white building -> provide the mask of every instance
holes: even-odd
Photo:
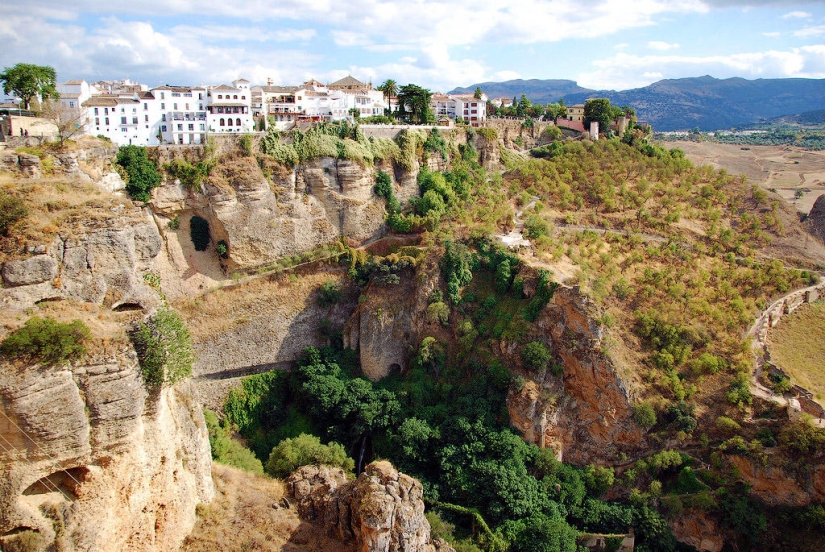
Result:
[[[60,102],[70,108],[80,108],[82,104],[94,94],[98,93],[97,89],[84,80],[70,80],[55,86],[60,96]]]
[[[96,95],[85,101],[82,106],[86,111],[86,129],[89,134],[103,136],[120,145],[150,145],[150,127],[148,114],[143,113],[141,100],[136,97],[125,97],[102,95]]]
[[[162,86],[153,89],[143,95],[144,106],[150,122],[151,136],[148,145],[156,145],[161,143],[174,144],[201,144],[206,142],[207,120],[207,107],[208,91],[205,87]]]
[[[481,98],[475,98],[473,94],[463,95],[447,95],[439,93],[434,93],[431,99],[431,107],[437,119],[445,117],[452,119],[462,119],[474,127],[479,127],[485,124],[487,117],[487,97],[483,93]]]
[[[244,79],[234,80],[231,87],[224,84],[208,89],[207,118],[207,127],[209,132],[222,133],[246,133],[254,131],[251,109],[251,92],[248,81]]]

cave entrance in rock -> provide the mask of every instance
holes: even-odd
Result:
[[[77,499],[78,488],[85,480],[90,471],[87,467],[80,466],[66,470],[57,471],[34,482],[22,492],[24,496],[37,495],[58,492],[64,495],[67,499],[72,500]]]

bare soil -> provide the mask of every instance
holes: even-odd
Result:
[[[216,495],[211,504],[198,506],[199,518],[191,534],[180,549],[186,552],[212,552],[216,551],[233,552],[271,551],[294,552],[355,552],[355,546],[325,536],[323,530],[300,519],[295,509],[278,506],[284,494],[284,484],[279,480],[259,476],[234,468],[212,463],[212,473],[216,489]]]

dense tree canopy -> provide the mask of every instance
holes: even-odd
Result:
[[[56,74],[55,69],[49,66],[41,66],[23,63],[19,63],[12,67],[6,67],[0,75],[0,79],[3,83],[3,89],[6,94],[13,93],[22,100],[25,108],[29,109],[32,99],[38,98],[42,100],[51,99],[58,99],[59,95],[56,89]]]
[[[424,124],[432,121],[434,117],[430,107],[432,95],[431,91],[413,84],[408,84],[401,87],[397,95],[399,103],[399,115],[414,123]]]

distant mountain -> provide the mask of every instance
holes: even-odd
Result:
[[[580,88],[574,81],[558,80],[518,80],[499,83],[483,83],[455,90],[473,92],[478,85],[491,97],[519,97],[523,93],[532,101],[540,103],[556,102],[562,96],[567,105],[582,103],[588,98],[606,97],[615,105],[629,105],[635,107],[639,118],[652,124],[655,129],[660,131],[692,129],[711,130],[724,129],[778,116],[825,109],[825,79],[766,79],[748,80],[741,78],[718,79],[708,76],[690,78],[662,80],[643,88],[621,91],[599,91]]]

